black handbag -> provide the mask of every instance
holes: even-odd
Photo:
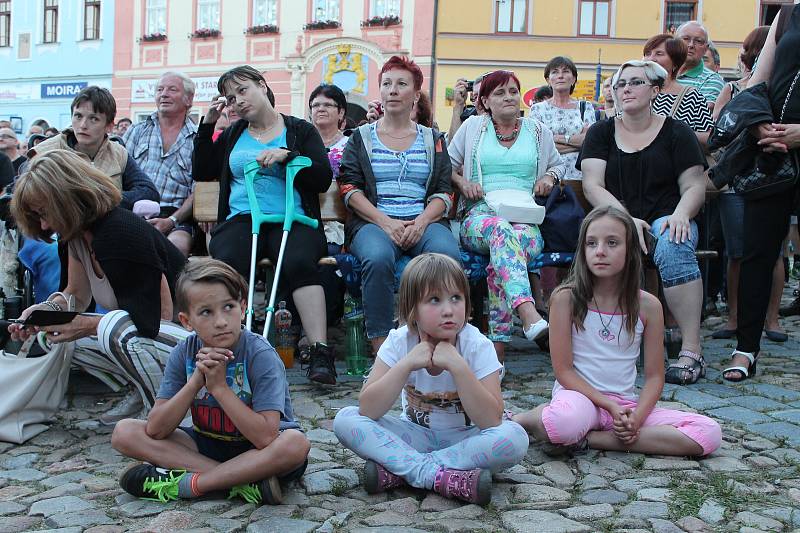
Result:
[[[753,161],[753,165],[745,172],[735,175],[731,181],[731,186],[735,192],[752,199],[757,199],[787,192],[796,185],[799,169],[796,149],[786,153],[760,153]],[[783,105],[780,116],[780,122],[783,123],[786,107],[800,75],[800,69],[792,81]]]
[[[572,189],[568,185],[556,184],[547,197],[536,196],[535,200],[537,204],[545,206],[545,219],[539,226],[544,242],[544,252],[573,252],[577,249],[580,227],[585,213]]]

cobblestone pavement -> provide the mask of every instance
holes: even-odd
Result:
[[[704,412],[723,424],[724,444],[718,452],[704,459],[591,452],[561,461],[546,457],[533,442],[523,463],[495,476],[492,503],[485,508],[456,503],[422,491],[402,490],[375,496],[366,495],[359,482],[363,461],[340,446],[330,428],[337,409],[355,403],[360,380],[344,375],[337,387],[310,386],[296,367],[288,372],[295,412],[313,444],[308,471],[302,481],[285,488],[286,505],[258,507],[238,501],[215,500],[162,503],[137,500],[119,489],[118,476],[131,463],[110,448],[108,429],[98,428],[93,419],[120,398],[86,376],[73,372],[66,407],[49,430],[21,446],[0,443],[0,533],[50,529],[65,532],[177,531],[326,532],[510,531],[515,532],[651,531],[664,533],[686,531],[800,531],[800,319],[784,320],[792,338],[782,345],[764,341],[758,376],[739,385],[722,383],[721,375],[734,341],[713,341],[707,334],[722,321],[713,317],[705,323],[704,353],[710,365],[706,378],[691,387],[666,385],[659,405]],[[508,409],[528,409],[548,399],[553,377],[548,357],[524,340],[516,340],[508,357],[504,393]]]

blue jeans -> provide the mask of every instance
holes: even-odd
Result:
[[[413,257],[423,253],[440,253],[450,256],[460,264],[460,251],[457,242],[449,228],[439,223],[429,224],[417,244],[407,250],[401,250],[379,226],[369,223],[358,230],[351,243],[349,251],[361,261],[362,297],[367,335],[369,339],[386,336],[393,326],[394,302],[394,284],[395,263],[403,254]]]
[[[690,236],[685,243],[675,243],[669,241],[669,228],[659,235],[662,224],[670,217],[666,216],[654,220],[651,224],[651,233],[658,239],[654,255],[654,261],[659,271],[663,287],[667,288],[688,283],[695,280],[700,279],[701,275],[695,254],[698,238],[698,227],[694,221],[690,221]]]
[[[458,428],[432,430],[403,418],[385,415],[376,421],[359,414],[358,406],[349,406],[340,410],[335,417],[333,429],[340,442],[364,459],[371,459],[393,473],[402,477],[413,487],[432,489],[437,470],[441,467],[462,470],[481,468],[497,472],[521,462],[528,450],[529,438],[526,432],[518,423],[504,419],[500,425],[482,430],[475,425]]]

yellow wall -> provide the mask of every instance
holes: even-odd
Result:
[[[433,99],[437,122],[444,128],[449,122],[453,110],[445,100],[446,90],[460,77],[473,78],[489,70],[509,67],[521,79],[523,91],[544,84],[543,67],[555,55],[568,55],[579,66],[579,80],[594,80],[599,51],[604,76],[611,74],[618,65],[629,59],[640,58],[645,40],[663,31],[663,0],[613,0],[611,38],[577,37],[578,2],[574,0],[528,0],[528,33],[494,35],[494,0],[440,0],[437,24],[436,54],[437,58],[436,83]],[[757,22],[759,3],[753,0],[703,0],[700,18],[707,27],[721,54],[722,74],[733,78],[740,44]]]

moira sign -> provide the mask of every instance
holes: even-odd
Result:
[[[88,82],[66,82],[62,83],[45,83],[41,84],[41,99],[56,98],[73,98],[83,89],[88,86]]]

